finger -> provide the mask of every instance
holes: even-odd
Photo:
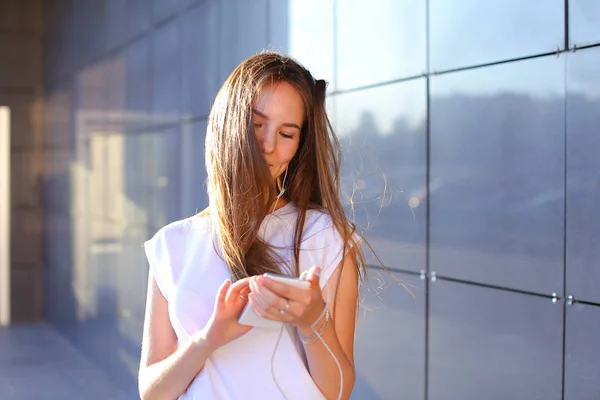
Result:
[[[258,287],[257,295],[262,299],[263,299],[266,304],[274,306],[284,304],[288,300],[276,294],[271,290],[263,284],[259,283],[255,285],[259,286]]]
[[[252,279],[252,277],[247,277],[239,280],[234,283],[233,284],[232,286],[233,290],[237,291],[241,291],[248,287],[249,284]]]
[[[251,279],[253,280],[250,280],[249,286],[253,294],[258,294],[260,293],[260,289],[257,284],[256,279]]]
[[[260,300],[258,300],[255,294],[251,293],[248,296],[249,300],[248,300],[251,305],[257,314],[261,316],[264,314],[266,308],[261,304]]]
[[[218,290],[217,297],[217,304],[223,304],[225,301],[227,293],[231,283],[229,279],[226,279],[219,288]]]
[[[279,309],[270,306],[265,307],[261,304],[259,304],[259,301],[255,295],[251,293],[249,296],[249,301],[258,315],[264,318],[276,321],[287,323],[293,320],[293,317],[287,313],[280,313]]]
[[[248,296],[250,292],[251,292],[249,287],[244,289],[240,292],[239,298],[243,301],[245,302],[248,301]]]
[[[262,310],[266,310],[269,306],[269,304],[258,294],[254,292],[253,292],[248,296],[253,299],[255,305],[257,306]]]
[[[258,280],[258,284],[259,290],[261,286],[273,292],[277,296],[296,301],[302,299],[306,293],[306,289],[297,288],[287,284],[273,280],[267,277],[261,276]]]
[[[282,309],[285,310],[284,308],[280,309],[273,307],[269,307],[263,311],[261,315],[265,318],[286,323],[288,323],[294,320],[294,316],[289,313],[290,312],[284,311],[286,312],[281,312]]]
[[[231,301],[233,299],[237,299],[239,298],[242,291],[248,287],[250,280],[250,278],[244,278],[237,281],[230,286],[225,300],[227,302]]]
[[[306,273],[306,278],[304,278],[310,282],[311,282],[311,288],[318,288],[320,279],[321,269],[319,266],[314,266],[307,270]]]

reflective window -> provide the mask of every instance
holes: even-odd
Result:
[[[569,46],[575,45],[580,46],[600,42],[600,3],[596,0],[569,0]]]
[[[126,41],[127,37],[128,20],[127,9],[130,5],[126,2],[118,0],[108,0],[106,3],[106,31],[107,49],[113,49],[121,45]],[[48,7],[52,9],[56,7]],[[49,19],[54,23],[53,19]]]
[[[76,306],[72,291],[73,259],[72,242],[74,234],[73,227],[79,221],[77,217],[71,219],[66,213],[50,211],[45,213],[43,226],[44,234],[43,250],[44,258],[44,276],[45,284],[44,313],[53,323],[62,322],[73,322],[77,317],[70,311]]]
[[[121,198],[124,217],[128,224],[132,224],[139,227],[147,227],[152,217],[153,207],[153,197],[154,177],[156,176],[155,147],[155,140],[154,135],[145,133],[146,134],[132,134],[124,136],[123,162],[122,160],[123,170],[123,186],[122,190],[123,194]]]
[[[83,210],[86,217],[91,217],[95,220],[107,218],[109,214],[108,206],[109,188],[109,157],[109,144],[107,136],[101,135],[92,135],[89,140],[89,171],[83,170],[81,174],[88,175],[78,182],[86,184],[89,198],[89,208],[84,206]],[[82,191],[81,193],[84,197],[86,193]],[[80,168],[85,167],[80,164]],[[82,202],[86,202],[84,198]]]
[[[107,137],[106,162],[107,186],[106,190],[107,198],[107,207],[109,216],[109,220],[122,224],[127,224],[128,222],[125,211],[125,206],[130,199],[127,198],[127,192],[126,181],[126,162],[130,160],[126,160],[126,138],[123,134],[117,133],[113,133]]]
[[[189,117],[208,116],[210,107],[219,87],[217,65],[217,48],[214,44],[217,40],[217,13],[218,9],[216,3],[212,1],[206,1],[188,11],[182,16],[182,53],[183,61],[182,84],[183,97],[182,101],[183,117]]]
[[[180,31],[177,21],[172,21],[167,25],[154,32],[153,59],[153,76],[154,122],[157,124],[171,123],[179,119],[181,107],[181,82],[182,60],[180,42]]]
[[[166,0],[152,0],[152,8],[153,20],[156,22],[166,18],[172,15],[179,10],[179,4],[182,0],[178,1]]]
[[[560,399],[562,384],[563,306],[559,303],[553,303],[550,299],[440,280],[429,285],[429,357],[428,361],[429,381],[429,400],[498,399]]]
[[[426,149],[425,145],[426,87],[424,78],[382,87],[339,95],[333,97],[335,113],[334,127],[343,146],[342,187],[345,193],[343,197],[349,216],[355,220],[358,228],[372,245],[384,264],[389,267],[418,271],[424,269],[426,224],[425,217],[425,176],[426,170],[425,161]],[[377,260],[371,259],[374,264],[378,264]]]
[[[74,119],[74,91],[70,82],[66,82],[54,88],[50,92],[46,94],[44,108],[45,131],[43,137],[43,142],[45,146],[52,147],[69,148],[74,135],[73,123]]]
[[[564,58],[551,57],[542,58],[441,75],[431,79],[430,238],[431,248],[430,269],[441,275],[549,294],[553,292],[561,293],[563,285],[564,202]]]
[[[600,307],[575,303],[567,306],[566,320],[565,381],[564,400],[592,399],[600,393],[600,382],[597,378],[600,371],[600,347],[597,342],[597,336],[600,331]]]
[[[181,161],[182,165],[181,186],[181,211],[182,217],[190,216],[205,209],[208,205],[208,198],[206,192],[206,181],[207,175],[205,167],[205,152],[206,120],[182,125]]]
[[[218,78],[219,86],[242,61],[265,48],[268,41],[268,27],[267,0],[246,1],[242,0],[235,0],[227,2],[219,1],[218,5],[219,9],[217,50],[218,54],[220,76]]]
[[[127,17],[126,24],[130,38],[147,31],[151,25],[151,11],[152,3],[146,0],[128,0],[126,3],[126,15]]]
[[[375,3],[361,0],[337,1],[337,67],[338,89],[344,89],[377,83],[421,74],[426,71],[426,2],[422,0],[383,0]]]
[[[358,400],[368,399],[397,400],[400,392],[405,399],[423,399],[425,379],[425,286],[418,276],[398,273],[391,273],[370,268],[367,279],[360,289],[360,305],[355,338],[355,351],[356,381],[352,398]],[[414,292],[415,298],[411,297],[410,293],[399,284],[398,279]]]
[[[155,173],[152,180],[153,190],[153,200],[154,200],[151,226],[158,229],[176,220],[180,219],[180,198],[181,162],[179,157],[173,157],[174,154],[180,154],[181,152],[179,127],[175,127],[163,132],[158,132],[154,134],[155,138],[154,153]]]
[[[125,51],[125,102],[126,112],[123,116],[123,125],[130,128],[138,128],[142,126],[146,126],[152,122],[152,108],[153,110],[151,86],[148,82],[152,82],[152,64],[150,54],[150,42],[147,36],[129,46]]]
[[[597,153],[600,148],[600,137],[598,129],[600,124],[600,78],[597,73],[600,62],[600,48],[592,48],[568,54],[567,93],[567,252],[567,293],[579,299],[600,303],[600,233],[600,160]]]
[[[335,87],[334,76],[334,50],[333,33],[334,9],[333,0],[283,0],[270,2],[270,23],[269,44],[272,48],[286,52],[303,64],[318,79],[326,79],[330,84],[329,89],[331,90]]]
[[[498,61],[554,51],[564,47],[564,0],[533,0],[529,1],[513,0],[490,0],[486,1],[474,0],[449,1],[445,0],[429,0],[430,54],[430,70],[438,71]]]

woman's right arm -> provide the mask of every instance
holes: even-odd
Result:
[[[147,296],[146,311],[143,334],[141,359],[138,379],[140,396],[142,400],[159,399],[177,399],[187,388],[202,368],[207,358],[214,350],[209,345],[201,333],[196,336],[184,347],[177,349],[177,338],[170,322],[167,300],[163,297],[153,277],[150,273]]]
[[[252,328],[237,324],[237,319],[246,303],[245,295],[249,290],[249,279],[245,278],[232,284],[227,279],[217,291],[213,313],[205,328],[194,335],[187,345],[177,349],[177,338],[170,322],[167,300],[163,296],[151,273],[150,275],[148,289],[142,345],[142,352],[138,380],[141,400],[160,399],[177,399],[188,387],[204,366],[205,362],[213,351],[248,332]]]

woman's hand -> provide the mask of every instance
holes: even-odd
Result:
[[[231,284],[230,280],[226,280],[219,289],[216,296],[213,313],[204,330],[199,333],[202,338],[213,351],[248,332],[252,327],[242,325],[238,323],[238,318],[247,302],[247,296],[250,290],[249,287],[250,278],[245,278]]]
[[[323,312],[325,305],[323,300],[319,283],[320,268],[315,266],[308,270],[306,278],[311,284],[309,289],[298,288],[270,279],[263,275],[250,278],[250,286],[251,292],[248,297],[250,302],[258,314],[265,318],[283,322],[295,326],[301,330],[311,331],[311,327],[319,318]]]

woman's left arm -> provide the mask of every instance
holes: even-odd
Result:
[[[323,340],[331,350],[338,361],[342,371],[343,382],[341,399],[349,399],[355,382],[354,353],[354,345],[355,323],[357,308],[358,286],[358,273],[354,258],[350,254],[345,257],[342,266],[337,268],[328,281],[328,285],[323,290],[323,298],[326,299],[326,290],[331,289],[329,309],[331,316],[331,321],[325,328],[322,335]],[[338,399],[340,388],[339,368],[321,340],[310,339],[311,344],[303,344],[307,355],[309,371],[314,381],[327,399]],[[315,332],[310,328],[299,328],[299,333],[304,337],[311,337]],[[325,322],[323,317],[315,326],[315,330],[319,330]]]
[[[354,354],[353,350],[358,293],[358,273],[355,260],[351,251],[344,259],[342,264],[332,274],[323,290],[319,290],[319,269],[314,267],[310,269],[307,278],[311,283],[311,290],[298,289],[269,279],[263,276],[252,278],[250,285],[251,289],[250,300],[259,314],[265,317],[296,325],[301,336],[306,339],[304,346],[308,361],[309,371],[316,384],[327,399],[349,399],[355,382]],[[326,323],[326,317],[322,316],[327,298],[329,301],[330,321]],[[321,334],[322,341],[316,337],[312,327],[313,323],[315,330]],[[339,367],[327,348],[329,348],[339,363]],[[340,384],[342,380],[341,396],[340,398]],[[329,299],[326,290],[330,290]],[[283,314],[278,310],[287,310]],[[340,368],[342,373],[342,379],[340,379]]]

